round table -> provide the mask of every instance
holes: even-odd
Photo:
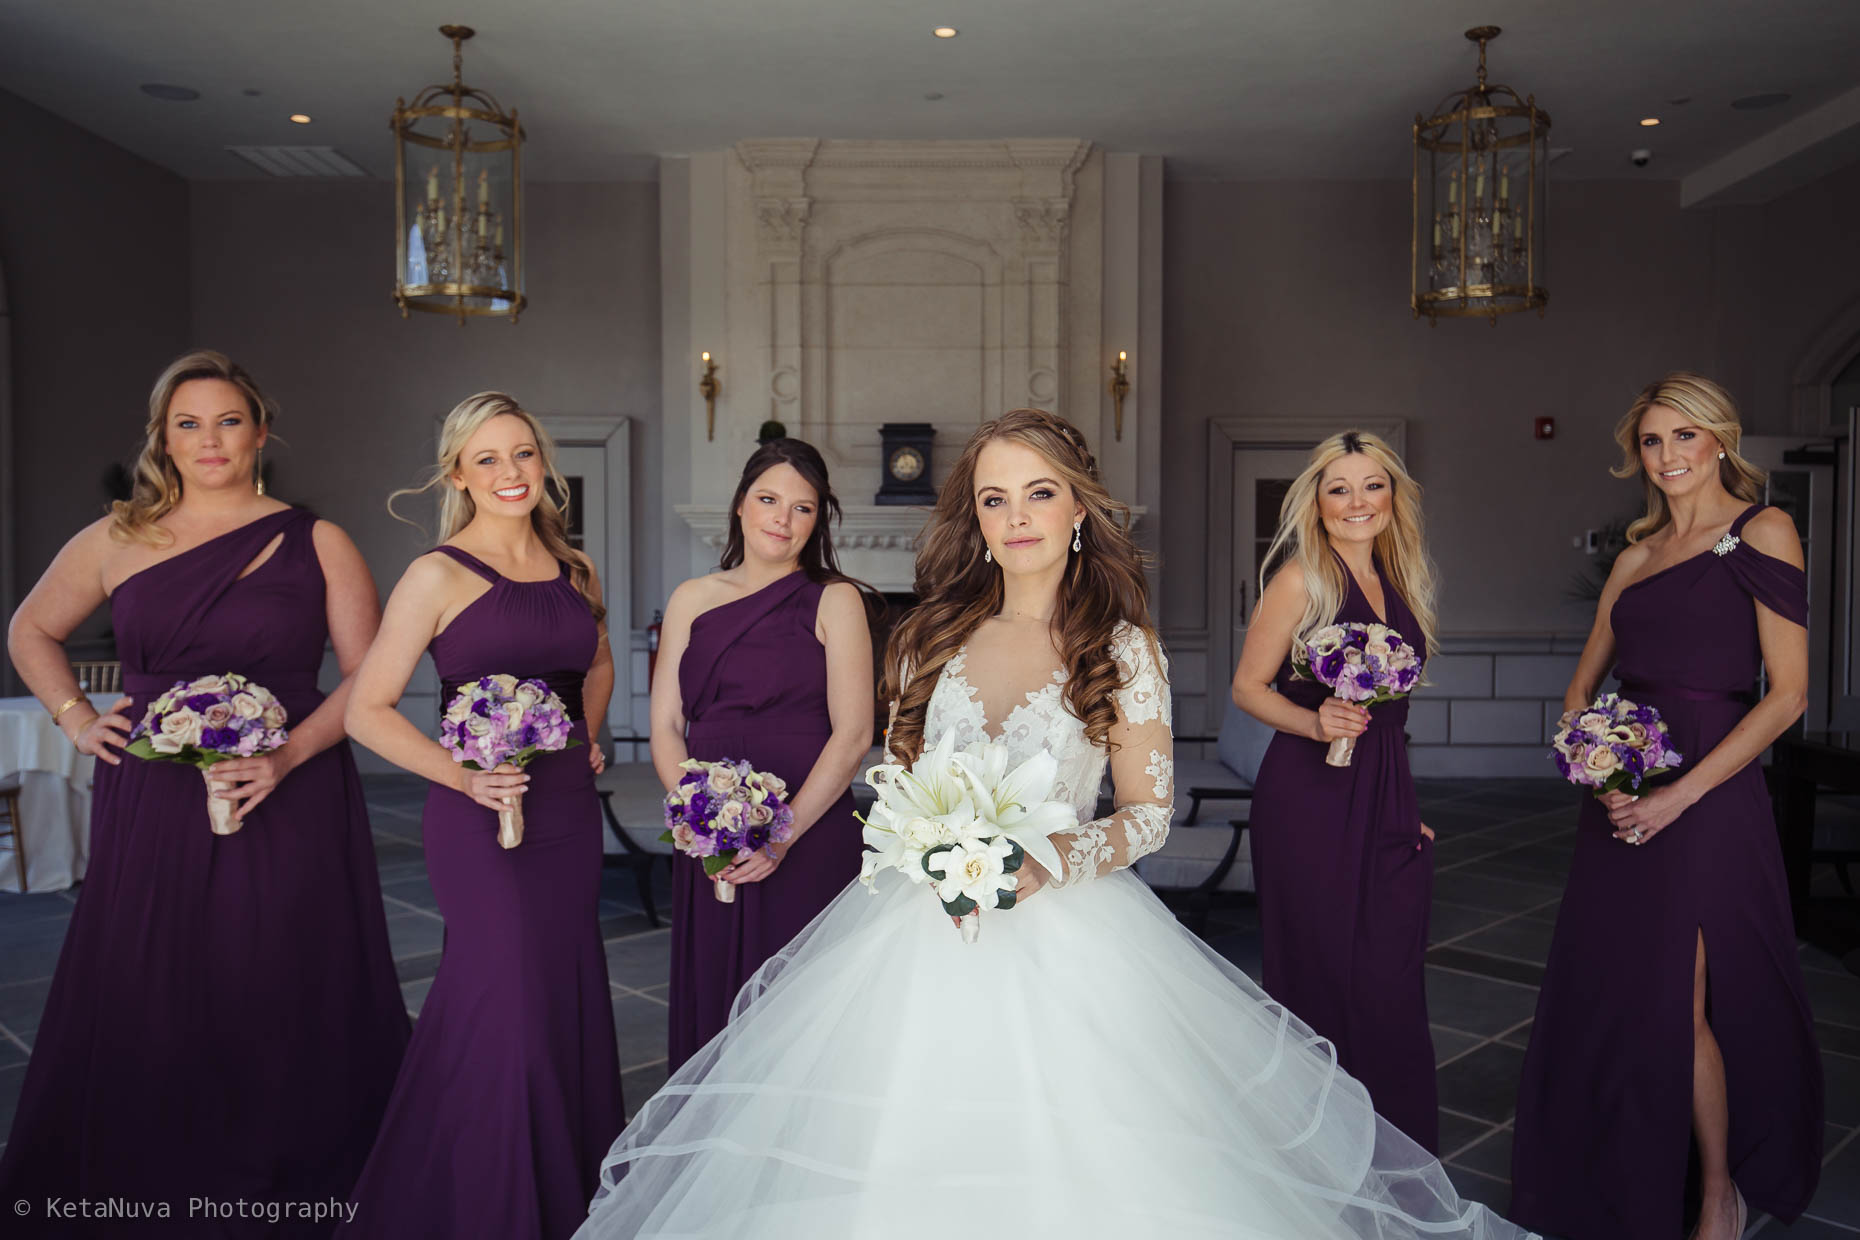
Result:
[[[20,822],[14,825],[24,839],[29,892],[65,891],[84,877],[88,856],[92,775],[95,759],[77,752],[35,697],[0,698],[0,788],[18,784]],[[0,850],[0,895],[19,892],[16,849]],[[89,694],[90,702],[102,713],[121,698],[121,694]]]

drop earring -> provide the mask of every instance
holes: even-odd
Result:
[[[261,498],[267,493],[262,473],[262,447],[255,456],[255,492]]]
[[[1074,539],[1072,543],[1072,551],[1077,552],[1082,551],[1081,531],[1082,521],[1074,522]]]
[[[988,564],[992,564],[992,553],[991,549],[985,549],[984,556],[984,562]]]

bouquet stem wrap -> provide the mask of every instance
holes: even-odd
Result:
[[[522,793],[503,797],[504,808],[498,810],[498,841],[501,848],[510,849],[517,847],[522,842],[525,826]]]
[[[238,806],[233,802],[222,799],[215,794],[220,791],[230,788],[231,784],[219,784],[214,781],[210,767],[201,770],[207,791],[207,807],[211,831],[214,835],[229,836],[238,832],[242,827],[242,821],[235,817]]]
[[[721,903],[728,904],[734,903],[736,899],[735,885],[720,877],[715,877],[713,881],[716,900]]]
[[[1352,766],[1357,737],[1345,736],[1331,741],[1326,754],[1325,760],[1328,765],[1341,768]]]

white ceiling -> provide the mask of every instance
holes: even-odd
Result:
[[[0,0],[0,86],[193,180],[258,176],[224,146],[301,143],[333,146],[375,174],[392,173],[387,118],[397,97],[450,78],[450,48],[435,28],[450,20],[479,29],[465,53],[465,79],[518,109],[529,134],[525,174],[540,181],[650,178],[656,155],[716,149],[748,136],[940,138],[1080,136],[1112,149],[1165,155],[1173,177],[1405,179],[1412,117],[1473,79],[1475,53],[1460,31],[1481,22],[1505,27],[1490,54],[1491,78],[1535,96],[1554,118],[1553,146],[1571,148],[1558,176],[1680,179],[1860,84],[1860,1],[1846,0],[1088,0],[296,0]],[[1731,99],[1769,90],[1791,92],[1789,104],[1758,113],[1731,110]],[[197,102],[162,102],[137,89],[149,81],[195,88]],[[1646,145],[1656,158],[1644,173],[1629,166],[1628,151]],[[930,36],[939,23],[961,28],[954,41]],[[289,112],[312,114],[312,125],[290,124]],[[1664,118],[1655,130],[1636,124],[1646,114]]]

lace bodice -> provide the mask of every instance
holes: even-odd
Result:
[[[1007,712],[998,737],[990,735],[982,698],[968,679],[968,653],[966,647],[946,664],[927,707],[924,732],[925,748],[935,746],[947,731],[955,730],[957,749],[966,751],[996,740],[1008,747],[1014,764],[1047,749],[1059,765],[1053,796],[1072,804],[1083,826],[1052,837],[1068,871],[1055,879],[1067,886],[1124,868],[1161,847],[1167,835],[1174,801],[1172,718],[1167,666],[1148,633],[1125,623],[1113,637],[1113,651],[1123,682],[1116,694],[1117,718],[1110,735],[1114,753],[1089,742],[1082,722],[1067,710],[1062,693],[1067,674],[1061,669]],[[1112,770],[1115,809],[1108,817],[1092,819],[1107,762]]]

